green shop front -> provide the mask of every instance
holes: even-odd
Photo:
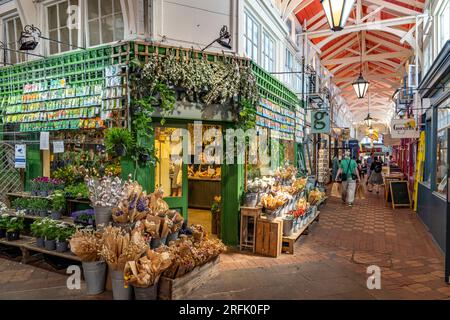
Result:
[[[94,165],[100,163],[102,172],[120,174],[124,180],[130,175],[150,193],[160,188],[169,207],[180,211],[190,224],[210,225],[213,218],[211,207],[216,200],[220,205],[218,236],[228,245],[237,245],[239,241],[239,210],[247,179],[255,169],[255,165],[248,165],[249,159],[227,163],[219,153],[213,154],[216,161],[207,158],[205,151],[217,142],[217,137],[225,137],[227,129],[254,128],[259,132],[263,131],[278,139],[279,165],[294,165],[301,169],[305,168],[302,143],[303,131],[303,114],[297,96],[276,79],[249,60],[139,42],[127,42],[116,45],[74,52],[0,69],[0,93],[3,118],[2,145],[26,145],[26,167],[16,170],[19,189],[30,190],[29,181],[40,176],[51,176],[66,159],[78,157],[80,162],[89,161],[88,172],[99,171]],[[104,132],[108,128],[126,128],[132,132],[135,142],[133,152],[119,158],[109,156],[105,147]],[[216,74],[229,71],[240,83],[227,85],[231,93],[225,93]],[[202,85],[206,79],[189,82],[177,75],[184,72],[208,79],[213,83],[209,90]],[[41,132],[49,132],[49,150],[41,150]],[[54,149],[55,141],[63,142],[64,154]],[[248,79],[254,79],[254,89],[248,83]],[[175,85],[161,85],[164,81]],[[271,174],[257,168],[263,174]],[[254,97],[254,103],[247,103]]]

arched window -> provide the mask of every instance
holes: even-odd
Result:
[[[87,45],[90,46],[122,40],[124,37],[124,24],[120,1],[121,0],[88,0],[86,6],[87,14],[86,12],[87,22]]]

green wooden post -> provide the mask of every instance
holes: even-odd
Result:
[[[24,187],[26,191],[30,191],[30,181],[35,178],[42,176],[43,170],[40,147],[36,144],[31,145],[27,145],[26,154],[26,163],[25,182]]]

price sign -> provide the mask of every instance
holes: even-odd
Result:
[[[322,133],[329,134],[330,132],[330,119],[328,111],[324,110],[317,110],[315,111],[311,111],[311,133]]]

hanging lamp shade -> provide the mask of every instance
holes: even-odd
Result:
[[[334,31],[339,31],[343,29],[352,10],[355,2],[355,0],[321,0],[322,5],[330,27]]]
[[[364,98],[369,87],[369,82],[364,79],[362,75],[362,73],[360,73],[360,74],[356,81],[352,83],[352,85],[355,91],[358,98],[360,99]]]
[[[370,128],[372,127],[372,123],[373,119],[370,115],[370,112],[365,119],[364,118],[365,124],[368,125],[366,126]]]

